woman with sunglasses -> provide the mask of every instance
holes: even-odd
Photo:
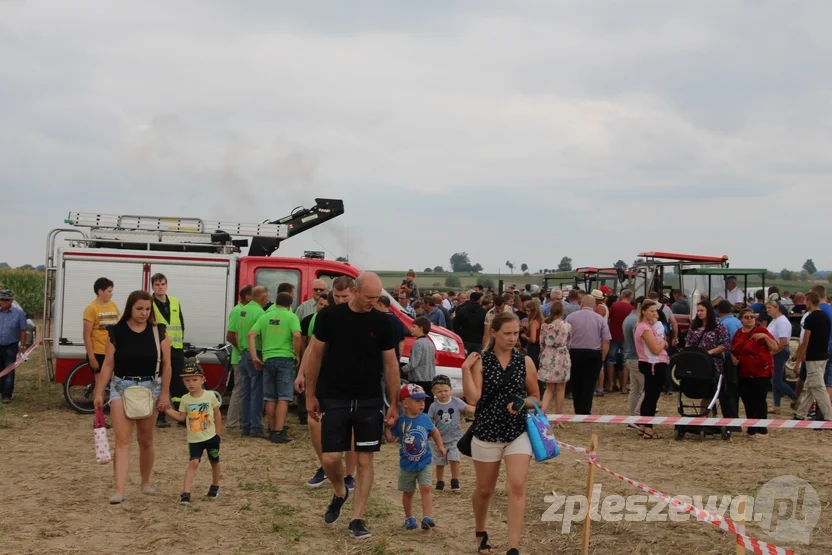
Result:
[[[731,349],[732,361],[739,371],[739,393],[746,411],[746,417],[752,419],[764,419],[768,418],[767,401],[768,386],[774,371],[774,360],[771,353],[778,351],[779,344],[765,327],[758,325],[756,312],[749,308],[744,308],[739,315],[743,327],[735,333]],[[750,427],[747,431],[747,438],[767,437],[767,429],[763,427]]]

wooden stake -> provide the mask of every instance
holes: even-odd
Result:
[[[591,518],[590,520],[592,498],[594,485],[595,466],[590,463],[589,467],[586,494],[587,504],[587,512],[584,523],[581,555],[589,555],[589,548],[591,528]],[[597,435],[593,434],[591,438],[590,450],[592,454],[597,453],[598,441]]]
[[[738,526],[738,530],[745,534],[745,529],[744,522],[745,524],[746,501],[746,496],[742,496],[738,505],[738,513],[737,518],[735,521]],[[746,555],[746,549],[737,536],[736,555]]]

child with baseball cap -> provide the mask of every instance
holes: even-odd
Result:
[[[385,437],[389,443],[398,442],[400,446],[400,464],[398,482],[398,488],[402,493],[402,502],[406,517],[405,528],[411,530],[418,528],[412,507],[415,490],[418,483],[422,501],[423,515],[421,526],[424,531],[434,527],[435,523],[431,516],[431,497],[432,469],[431,464],[432,456],[428,439],[433,438],[441,455],[446,456],[445,448],[440,434],[424,411],[425,400],[428,396],[422,387],[416,384],[406,384],[401,387],[399,398],[404,408],[404,412],[395,424],[386,428]]]
[[[185,364],[181,376],[188,393],[181,397],[178,411],[171,408],[165,413],[170,417],[181,422],[186,422],[190,461],[186,472],[183,490],[180,496],[180,504],[190,504],[191,500],[190,492],[195,474],[199,466],[203,452],[207,451],[207,456],[212,468],[212,484],[207,494],[208,499],[215,499],[219,496],[220,462],[219,454],[222,429],[222,419],[219,401],[213,392],[206,392],[203,387],[205,380],[202,368],[191,358]]]

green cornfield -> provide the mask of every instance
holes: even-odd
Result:
[[[44,272],[33,270],[5,269],[0,271],[0,283],[3,289],[8,289],[13,292],[15,300],[19,303],[26,313],[40,316],[43,309],[44,287]]]

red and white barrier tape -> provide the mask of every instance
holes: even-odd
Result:
[[[583,454],[587,454],[591,457],[589,458],[594,460],[595,456],[589,449],[578,447],[560,441],[556,441],[561,450],[562,449],[577,453]]]
[[[0,372],[0,378],[6,375],[28,360],[29,355],[41,344],[41,340],[39,339],[31,346],[20,356],[19,356],[15,362],[1,371]]]
[[[722,427],[760,427],[790,429],[832,429],[832,421],[790,420],[735,418],[674,417],[651,417],[608,415],[550,415],[546,417],[552,422],[567,423],[625,424],[678,425],[703,426]]]
[[[643,491],[652,496],[667,502],[671,505],[693,515],[700,521],[710,523],[716,527],[731,533],[737,537],[737,543],[759,555],[795,555],[794,552],[761,541],[746,535],[743,527],[738,525],[729,519],[722,518],[707,511],[689,504],[615,472],[599,464],[592,456],[589,460],[578,461],[593,465],[616,478],[629,484]]]

